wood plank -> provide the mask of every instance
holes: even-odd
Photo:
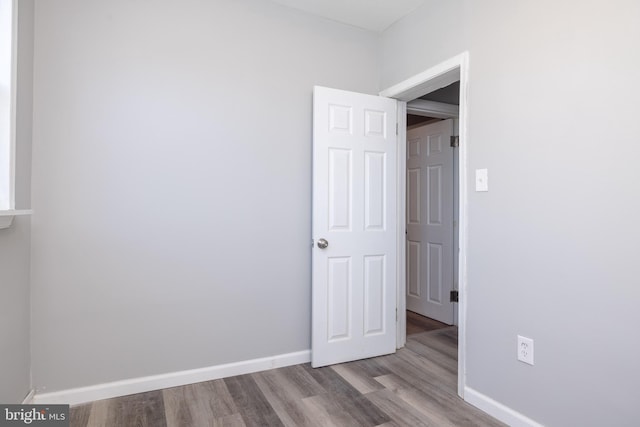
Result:
[[[302,398],[308,396],[308,392],[300,394],[299,389],[292,384],[281,372],[267,371],[262,373],[252,374],[253,379],[284,425],[288,427],[309,426],[315,426],[312,416],[302,402]]]
[[[89,421],[89,416],[90,418],[92,404],[90,403],[76,406],[70,408],[69,419],[70,425],[76,427],[86,427]]]
[[[376,362],[377,358],[370,358],[352,362],[350,363],[357,366],[361,369],[364,374],[372,378],[373,378],[391,373],[388,370]]]
[[[192,413],[197,411],[197,409],[191,407],[196,405],[195,403],[190,405],[185,392],[189,386],[182,387],[176,387],[163,390],[163,396],[165,404],[165,414],[167,425],[168,427],[181,426],[190,427],[195,425],[196,421],[193,417]]]
[[[334,400],[339,406],[345,410],[362,425],[376,425],[391,421],[387,415],[374,405],[330,367],[312,369],[309,364],[303,366],[310,374],[323,388],[328,399]]]
[[[221,419],[236,414],[238,411],[223,380],[205,382],[162,390],[165,403],[165,412],[168,426],[199,426],[211,424],[214,419]]]
[[[406,313],[406,332],[407,336],[409,336],[423,332],[436,330],[441,328],[445,328],[449,326],[443,323],[433,319],[426,317],[414,312],[407,310]]]
[[[106,425],[111,426],[162,427],[166,427],[166,421],[164,404],[162,391],[153,391],[149,392],[113,399],[110,399],[108,410]]]
[[[425,416],[429,416],[438,426],[463,426],[492,427],[505,426],[459,398],[448,401],[449,405],[445,406],[431,396],[414,389],[401,389],[396,393],[401,399],[416,409]]]
[[[457,327],[450,327],[445,329],[417,334],[413,336],[406,342],[418,342],[427,346],[448,356],[457,361],[458,350],[457,339]]]
[[[445,401],[449,400],[458,399],[456,388],[448,382],[443,382],[438,376],[421,371],[420,368],[408,363],[399,357],[395,356],[396,357],[383,359],[379,363],[386,365],[394,374],[415,389],[422,391],[436,399]]]
[[[437,365],[441,368],[449,372],[452,376],[457,376],[457,366],[458,368],[457,360],[453,359],[449,356],[435,349],[420,342],[414,341],[410,341],[406,343],[406,348],[410,350],[421,358],[429,361]]]
[[[339,375],[330,367],[315,368],[311,368],[310,364],[306,364],[302,366],[316,382],[323,388],[325,393],[334,394],[342,398],[354,398],[361,395],[357,390]]]
[[[452,390],[456,389],[457,385],[457,375],[455,371],[453,372],[440,366],[436,363],[428,359],[421,357],[408,349],[404,348],[397,352],[397,358],[401,359],[403,362],[413,366],[421,373],[421,377],[437,383]]]
[[[438,399],[432,394],[427,394],[412,387],[409,383],[394,375],[394,373],[386,376],[375,378],[379,381],[384,384],[402,399],[420,412],[429,417],[439,426],[459,426],[463,425],[486,426],[503,426],[503,424],[498,422],[456,396],[449,399]]]
[[[323,395],[308,397],[302,400],[302,401],[309,409],[311,416],[318,421],[317,425],[322,426],[351,427],[360,427],[363,425],[353,417],[351,413],[347,412],[335,399],[332,399],[330,395],[323,394]]]
[[[383,386],[365,373],[367,372],[361,368],[355,363],[348,363],[346,364],[333,365],[331,368],[354,387],[358,391],[363,394],[382,389]]]
[[[214,423],[212,427],[246,427],[242,417],[239,413],[234,414],[225,417],[217,418]]]
[[[283,426],[282,422],[253,379],[249,374],[223,379],[247,427],[260,426]]]
[[[304,369],[302,365],[293,366],[266,371],[253,375],[256,376],[262,376],[276,387],[279,388],[291,398],[301,399],[323,393],[326,390]]]
[[[382,384],[386,388],[394,392],[398,392],[400,390],[414,388],[411,384],[394,374],[388,374],[382,376],[376,377],[375,380]]]
[[[422,393],[414,388],[407,382],[393,374],[379,377],[375,379],[386,386],[385,387],[392,391],[407,403],[423,414],[431,419],[436,425],[445,427],[454,425],[451,420],[442,414],[441,408],[435,400],[427,398],[429,395]]]
[[[89,419],[86,427],[107,427],[107,420],[109,409],[110,404],[110,400],[107,399],[93,402],[91,406],[91,410]]]
[[[424,419],[421,413],[399,398],[395,393],[387,389],[371,392],[366,396],[371,402],[387,414],[393,420],[401,425],[420,427],[436,426],[437,424]]]
[[[376,380],[395,393],[403,400],[421,412],[426,410],[431,414],[433,422],[441,422],[445,425],[501,426],[505,425],[465,402],[457,396],[456,387],[449,383],[440,381],[432,374],[426,373],[419,368],[400,359],[385,358],[381,362],[394,372],[393,374],[376,378]],[[443,416],[448,422],[441,421]]]

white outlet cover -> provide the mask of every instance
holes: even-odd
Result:
[[[475,188],[477,192],[488,192],[488,169],[476,169],[475,174]]]
[[[533,366],[534,364],[534,343],[533,339],[517,335],[517,357],[519,361],[526,363]]]

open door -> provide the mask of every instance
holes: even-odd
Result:
[[[313,153],[313,175],[312,326],[312,366],[317,367],[391,353],[396,349],[396,313],[397,171],[396,100],[320,87],[314,87]]]
[[[450,299],[450,293],[454,288],[454,149],[449,142],[453,133],[453,121],[449,119],[411,129],[407,133],[407,272],[406,303],[407,309],[422,315],[450,325],[454,323],[454,306]]]

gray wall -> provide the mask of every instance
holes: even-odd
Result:
[[[311,118],[312,86],[316,84],[369,93],[378,91],[378,36],[260,0],[174,1],[47,0],[36,3],[33,174],[33,362],[34,386],[44,392],[310,349]]]
[[[30,307],[29,298],[30,238],[30,217],[16,217],[11,228],[0,230],[0,361],[0,403],[21,403],[31,388],[30,367]],[[18,91],[16,121],[16,208],[30,208],[30,200],[32,79],[33,57],[33,0],[20,0],[19,4],[18,39]]]
[[[636,1],[509,1],[477,2],[428,2],[426,6],[389,29],[383,36],[382,63],[391,62],[380,77],[384,88],[466,49],[470,50],[469,137],[469,168],[489,168],[489,193],[469,193],[469,235],[467,385],[547,426],[637,426],[640,336],[636,330],[640,322],[640,283],[637,275],[640,207],[638,161],[640,76],[640,4]],[[535,339],[535,367],[516,362],[516,334]],[[434,14],[433,4],[447,11]]]
[[[456,54],[468,49],[467,45],[469,29],[468,22],[470,10],[469,2],[462,0],[426,0],[424,5],[387,29],[381,38],[381,89],[385,89],[451,57]]]
[[[637,365],[640,289],[635,271],[640,216],[637,99],[640,94],[639,5],[633,1],[564,2],[433,0],[382,34],[380,59],[376,36],[256,0],[202,2],[61,0],[37,2],[33,196],[33,365],[35,386],[48,391],[309,349],[310,283],[309,276],[311,87],[314,83],[373,94],[468,48],[470,54],[469,168],[489,168],[491,191],[469,194],[468,386],[548,426],[631,425],[640,374]],[[28,277],[28,222],[19,219],[14,228],[0,233],[0,270],[10,272],[13,300],[26,304]],[[533,368],[515,361],[516,333],[535,338],[537,364]],[[26,337],[29,319],[11,303],[0,316],[20,326],[1,330],[4,337]],[[23,366],[18,394],[0,400],[16,400],[25,392],[28,346],[12,348],[12,377]]]

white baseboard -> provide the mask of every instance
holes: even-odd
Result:
[[[533,420],[506,406],[475,390],[469,387],[465,387],[464,392],[464,400],[473,405],[497,419],[507,424],[512,427],[543,427],[543,425],[538,423]]]
[[[31,389],[25,397],[22,403],[24,405],[28,404],[32,404],[35,393],[35,389]]]
[[[40,394],[36,393],[32,398],[32,404],[64,404],[77,405],[93,401],[117,397],[166,388],[179,386],[256,372],[298,364],[311,362],[311,350],[297,352],[203,368],[174,372],[170,373],[124,380],[84,387]]]

